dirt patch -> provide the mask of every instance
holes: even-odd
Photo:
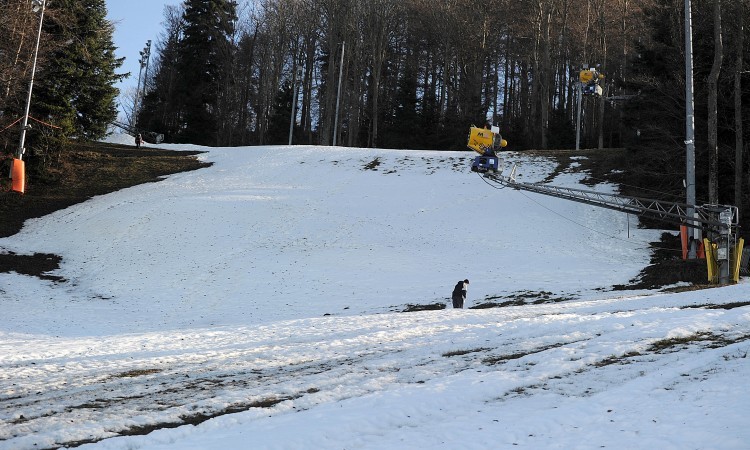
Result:
[[[195,156],[202,152],[190,151],[175,151],[132,147],[124,145],[101,143],[75,143],[54,166],[40,172],[28,171],[26,193],[22,195],[11,191],[9,179],[1,176],[0,187],[0,237],[9,237],[19,232],[26,220],[43,216],[94,197],[144,183],[160,181],[166,175],[208,167],[212,164],[199,161]],[[54,281],[65,281],[48,273],[57,269],[61,260],[60,256],[47,254],[19,255],[12,252],[4,252],[0,247],[0,272],[15,272]],[[7,169],[4,165],[1,169],[4,174]]]
[[[382,162],[380,160],[378,156],[368,163],[364,165],[363,170],[367,170],[378,171],[377,167],[381,165]]]
[[[576,297],[555,295],[551,292],[547,291],[527,291],[516,292],[502,296],[490,296],[485,298],[482,302],[468,308],[471,309],[484,309],[514,306],[521,306],[529,304],[541,304],[562,302],[576,299]]]
[[[414,312],[423,311],[438,310],[442,310],[446,308],[446,305],[443,303],[434,303],[430,304],[422,304],[424,305],[416,304],[407,304],[405,308],[400,312]]]
[[[702,345],[707,348],[720,348],[741,342],[744,342],[750,339],[750,335],[743,335],[732,338],[729,338],[723,335],[717,335],[709,331],[702,331],[691,335],[682,337],[664,339],[652,343],[646,351],[656,353],[668,353],[686,349],[691,345]]]
[[[652,250],[650,265],[643,269],[640,274],[626,285],[617,285],[612,288],[616,290],[641,289],[657,289],[679,283],[689,283],[690,287],[673,288],[667,289],[670,291],[703,289],[717,286],[707,284],[707,270],[705,260],[682,260],[679,237],[668,233],[663,233],[660,242],[651,244]]]
[[[131,378],[159,373],[163,370],[160,369],[136,369],[114,375],[112,377],[121,378]]]
[[[0,273],[15,272],[22,275],[36,276],[44,280],[48,280],[56,282],[65,282],[64,278],[49,274],[59,268],[59,264],[62,258],[58,255],[43,253],[35,253],[31,255],[20,255],[12,252],[0,253]]]
[[[467,354],[481,352],[485,352],[493,349],[490,348],[483,347],[479,348],[462,350],[458,350],[444,353],[440,356],[447,357],[462,356]]]
[[[151,432],[163,429],[170,429],[180,427],[186,425],[198,425],[215,417],[247,411],[253,408],[270,408],[281,402],[298,398],[300,396],[285,396],[281,397],[271,397],[254,402],[231,405],[219,411],[215,411],[210,413],[198,413],[182,415],[179,421],[158,423],[141,426],[132,426],[117,433],[118,436],[137,436],[150,434]],[[94,438],[65,443],[65,448],[73,448],[88,444],[100,442],[104,439],[98,438]],[[94,406],[93,407],[98,408],[101,406]]]
[[[742,301],[740,302],[735,302],[724,304],[709,304],[705,305],[705,309],[720,309],[729,310],[746,306],[750,306],[750,301]]]
[[[568,343],[558,343],[554,344],[548,345],[532,349],[528,351],[515,353],[511,354],[506,354],[484,358],[482,362],[487,365],[492,365],[501,364],[513,360],[522,358],[529,355],[541,353],[551,349],[553,349],[565,346]]]

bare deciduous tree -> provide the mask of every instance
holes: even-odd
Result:
[[[744,69],[744,18],[747,6],[744,1],[739,0],[735,1],[737,26],[734,34],[736,54],[734,77],[734,90],[733,95],[734,99],[735,137],[735,174],[734,203],[738,206],[741,217],[743,212],[742,207],[743,201],[742,191],[744,175],[744,168],[743,157],[744,149],[743,128],[742,105],[742,76]]]
[[[714,57],[708,80],[708,143],[709,165],[709,203],[714,204],[718,204],[719,200],[718,191],[718,173],[719,149],[717,133],[717,128],[718,114],[717,110],[718,84],[723,58],[722,28],[721,19],[721,0],[713,0],[713,21]]]

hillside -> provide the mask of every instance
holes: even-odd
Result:
[[[10,191],[9,180],[4,180],[3,190],[0,194],[0,215],[4,218],[0,223],[0,237],[7,237],[19,232],[26,220],[36,218],[84,201],[94,196],[105,194],[136,185],[160,180],[164,176],[179,172],[193,170],[207,166],[193,157],[200,152],[163,150],[150,148],[136,149],[131,145],[104,142],[98,143],[74,144],[64,160],[56,164],[43,175],[28,174],[29,180],[25,196]],[[27,255],[18,255],[4,251],[0,256],[0,272],[14,271],[23,274],[45,277],[47,272],[54,270],[59,262],[59,256],[39,253]]]
[[[163,150],[151,147],[137,149],[132,145],[130,136],[115,134],[110,142],[73,144],[66,159],[39,178],[31,173],[26,195],[21,196],[6,191],[0,194],[0,210],[3,220],[0,224],[0,237],[8,237],[18,232],[26,220],[39,217],[99,195],[144,183],[157,181],[170,174],[197,169],[208,165],[195,159],[200,150]],[[619,189],[629,195],[642,194],[653,180],[624,177],[618,168],[628,164],[624,161],[630,156],[623,149],[585,150],[577,151],[529,151],[524,153],[550,159],[557,164],[547,177],[547,182],[563,170],[582,174],[584,183],[589,186],[608,181],[620,184],[627,181],[637,183],[639,188],[635,191],[626,184]],[[687,263],[679,259],[678,242],[676,237],[665,234],[655,244],[650,263],[638,276],[619,286],[620,289],[637,288],[658,288],[684,281],[699,287],[705,280],[705,268],[703,262]],[[56,267],[58,256],[45,254],[19,255],[0,253],[0,271],[15,271],[26,274],[41,276]],[[660,225],[649,222],[652,227]]]
[[[506,189],[494,191],[468,170],[469,152],[300,147],[182,148],[196,152],[203,168],[113,192],[26,222],[21,232],[0,240],[0,248],[16,257],[41,254],[58,256],[57,265],[36,276],[0,272],[3,317],[0,321],[0,449],[55,448],[61,445],[114,449],[339,448],[401,449],[426,448],[743,448],[750,436],[743,422],[750,400],[746,390],[732,389],[747,379],[750,324],[747,284],[683,293],[612,289],[636,278],[651,260],[651,245],[663,231],[642,229],[620,213]],[[541,154],[508,152],[524,180],[578,187],[587,175],[588,156],[575,156],[568,165]],[[444,309],[403,313],[417,306],[444,307],[456,279],[471,279],[467,310]],[[594,188],[612,192],[616,186],[600,180]]]

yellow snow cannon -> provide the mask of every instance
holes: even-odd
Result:
[[[503,139],[499,134],[499,128],[493,125],[490,129],[471,126],[467,146],[481,155],[493,153],[499,148],[503,148],[507,146],[507,141]]]
[[[496,151],[507,146],[507,141],[500,136],[498,127],[493,126],[489,129],[485,128],[480,128],[471,126],[467,146],[481,155],[474,158],[471,170],[475,172],[485,173],[490,172],[498,172],[499,164],[499,160]]]

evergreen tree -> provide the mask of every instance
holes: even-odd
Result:
[[[269,119],[268,132],[266,142],[269,144],[284,144],[288,143],[288,137],[293,98],[293,87],[290,80],[285,80],[281,88],[276,94],[273,108],[273,112]]]
[[[177,70],[178,74],[176,90],[177,101],[184,113],[183,122],[176,140],[205,145],[217,145],[221,143],[221,138],[218,134],[219,126],[217,120],[219,101],[221,97],[225,79],[230,73],[229,68],[233,52],[232,38],[236,18],[236,2],[229,0],[186,0],[183,18],[184,25],[183,36],[178,45],[177,52]]]
[[[151,74],[145,82],[145,94],[138,112],[138,127],[142,129],[163,134],[167,142],[174,141],[179,132],[181,124],[181,106],[178,101],[175,84],[178,77],[177,64],[177,51],[183,28],[182,17],[184,11],[181,6],[167,5],[164,11],[164,20],[166,28],[155,45],[156,55],[153,61]]]
[[[419,108],[419,100],[417,94],[418,85],[416,68],[407,63],[403,77],[398,81],[397,88],[394,99],[395,105],[395,109],[393,117],[393,123],[386,129],[386,133],[393,135],[391,139],[386,138],[391,144],[391,146],[398,148],[421,148],[420,136],[414,131],[423,124],[418,110]],[[406,59],[411,60],[411,54]]]
[[[626,143],[635,155],[629,159],[629,172],[650,180],[649,186],[660,186],[659,190],[677,195],[681,193],[685,169],[684,151],[685,119],[685,108],[684,55],[680,47],[684,39],[680,19],[683,12],[675,8],[673,0],[658,0],[657,4],[645,10],[644,14],[649,26],[650,34],[637,43],[637,57],[633,62],[627,90],[640,93],[625,103],[623,110],[623,121],[626,128],[633,131],[627,136]],[[700,158],[699,152],[702,146],[698,144],[696,155]]]
[[[40,73],[34,89],[34,109],[37,113],[62,127],[62,136],[96,140],[106,135],[107,127],[117,117],[116,98],[119,90],[113,85],[125,76],[115,72],[122,64],[124,59],[115,57],[115,47],[113,43],[113,25],[106,18],[105,0],[57,0],[48,3],[50,20],[45,20],[45,32],[63,43],[47,55],[47,63]]]

